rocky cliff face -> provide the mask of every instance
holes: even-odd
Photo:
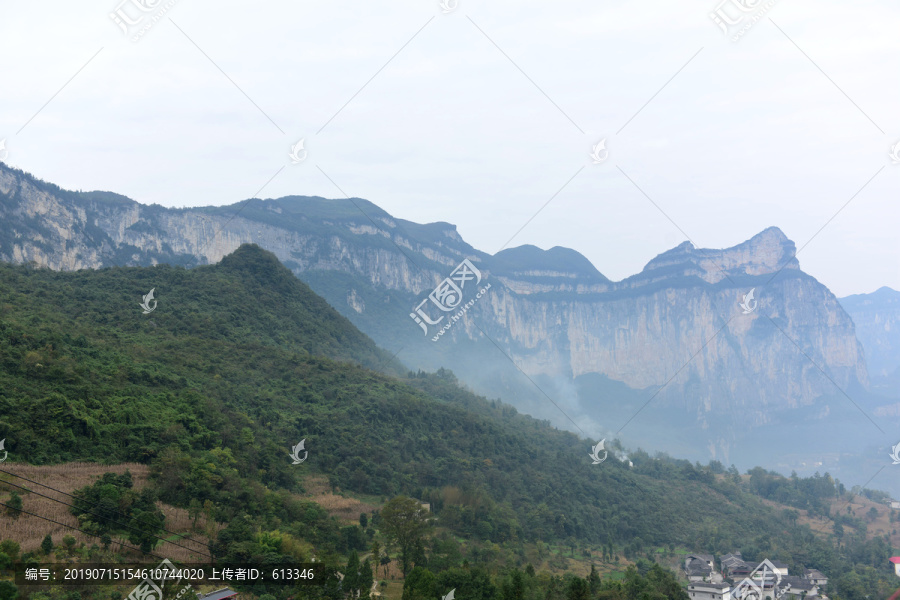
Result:
[[[777,410],[811,404],[817,396],[834,392],[834,383],[845,389],[867,382],[866,365],[850,318],[827,288],[799,270],[794,245],[777,228],[770,228],[744,243],[726,250],[703,250],[686,243],[655,258],[640,273],[621,282],[595,285],[568,295],[547,293],[548,286],[561,292],[566,286],[526,285],[520,277],[515,286],[500,286],[492,297],[493,329],[524,363],[526,372],[552,372],[576,376],[596,372],[635,388],[654,388],[669,383],[662,397],[682,402],[702,420],[707,413],[735,413],[755,424],[768,422]],[[757,306],[746,315],[738,304],[752,288]],[[818,367],[826,371],[835,383],[823,376]],[[559,279],[570,279],[560,271]]]
[[[396,219],[365,200],[328,201],[320,198],[290,197],[215,208],[177,209],[141,205],[121,196],[103,192],[77,193],[63,190],[0,164],[0,260],[19,263],[30,262],[60,270],[167,262],[191,266],[215,262],[247,241],[269,250],[384,348],[403,351],[398,358],[413,368],[447,366],[481,391],[503,396],[495,385],[513,370],[510,358],[529,376],[569,379],[594,372],[637,389],[662,389],[656,402],[684,407],[706,427],[722,416],[752,425],[770,422],[781,410],[811,405],[822,395],[867,384],[866,363],[850,317],[829,290],[799,269],[794,244],[774,227],[743,243],[724,250],[699,249],[687,242],[655,258],[639,273],[620,282],[611,282],[578,253],[561,247],[545,251],[527,245],[490,256],[467,245],[449,223],[418,224]],[[444,335],[432,342],[440,325],[423,327],[414,320],[417,305],[434,321],[443,313],[428,302],[428,296],[466,257],[492,287],[475,301],[473,287],[461,290],[469,309]],[[753,288],[755,308],[745,315],[739,304]]]
[[[900,333],[900,292],[887,287],[883,287],[872,293],[854,295],[840,299],[841,304],[854,321],[858,337],[865,351],[868,365],[873,379],[878,381],[879,387],[882,391],[892,396],[900,394]]]

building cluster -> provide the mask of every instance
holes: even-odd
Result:
[[[787,563],[775,560],[767,560],[762,563],[753,563],[744,561],[739,551],[720,556],[717,564],[713,555],[691,554],[685,558],[684,570],[689,582],[688,593],[691,600],[741,600],[748,598],[763,600],[829,600],[822,591],[829,580],[817,569],[806,569],[801,575],[790,575]]]

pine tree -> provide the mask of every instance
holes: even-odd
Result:
[[[600,585],[601,581],[600,577],[596,570],[595,566],[592,562],[590,574],[587,579],[588,580],[591,597],[595,597],[597,593],[600,589]]]
[[[360,599],[365,600],[369,599],[372,586],[374,582],[373,566],[369,558],[366,558],[361,567],[359,579]]]
[[[372,556],[372,560],[376,566],[376,569],[381,557],[381,547],[378,541],[374,540],[371,547]]]
[[[353,549],[349,556],[343,579],[343,591],[352,599],[356,598],[359,593],[360,587],[360,565],[358,553]]]
[[[41,549],[44,554],[48,555],[52,552],[54,547],[51,536],[50,534],[47,534],[43,540],[41,544]]]
[[[508,580],[503,583],[501,591],[503,600],[524,600],[525,592],[525,586],[524,577],[521,571],[514,569],[511,573]]]
[[[577,577],[576,577],[570,581],[568,588],[566,591],[566,596],[567,600],[590,600],[590,590],[588,581]],[[638,596],[631,596],[636,598]]]

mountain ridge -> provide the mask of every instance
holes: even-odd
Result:
[[[0,165],[0,258],[13,263],[32,262],[58,270],[166,263],[188,266],[217,262],[244,243],[255,243],[269,251],[356,326],[412,369],[450,368],[476,392],[515,401],[519,408],[562,426],[600,435],[621,425],[600,417],[618,409],[623,400],[616,395],[591,399],[577,395],[570,382],[593,372],[637,390],[656,390],[652,412],[642,413],[637,424],[644,428],[665,408],[679,407],[703,431],[713,432],[725,423],[741,423],[752,428],[779,421],[781,412],[816,406],[827,414],[822,398],[839,390],[865,389],[868,383],[867,363],[851,317],[827,288],[799,268],[793,243],[774,226],[728,249],[700,249],[687,242],[652,258],[641,272],[612,283],[578,251],[557,247],[546,251],[526,245],[489,255],[472,247],[447,223],[418,224],[399,219],[362,199],[328,200],[294,195],[283,199],[253,199],[223,207],[174,209],[130,203],[109,192],[72,193]],[[467,258],[491,288],[439,339],[435,327],[421,328],[413,319],[417,305],[433,320],[444,314],[428,301],[428,293]],[[716,458],[727,458],[734,441],[731,434],[697,442]],[[755,310],[743,315],[738,304],[749,289],[755,289]],[[547,403],[544,393],[556,399],[560,410]],[[542,384],[539,391],[521,373]],[[475,301],[466,288],[464,300]]]

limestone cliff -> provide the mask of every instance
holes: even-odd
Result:
[[[0,163],[0,259],[10,262],[32,262],[58,270],[166,263],[193,265],[212,263],[249,241],[277,254],[278,258],[384,348],[403,351],[398,358],[413,368],[447,366],[482,391],[497,391],[490,386],[503,378],[490,372],[511,371],[510,358],[529,376],[572,378],[595,372],[636,389],[664,387],[657,402],[682,405],[706,427],[722,415],[753,425],[769,422],[780,410],[812,405],[819,396],[868,384],[865,359],[850,317],[828,289],[800,270],[793,243],[773,227],[736,246],[721,250],[700,249],[687,242],[652,259],[641,272],[618,283],[605,278],[584,256],[563,247],[545,251],[525,245],[490,256],[467,245],[450,223],[417,224],[395,218],[367,201],[292,197],[194,209],[174,209],[142,205],[110,192],[69,192]],[[434,343],[409,314],[466,257],[492,287],[443,338]],[[738,303],[753,288],[756,308],[745,315]]]

